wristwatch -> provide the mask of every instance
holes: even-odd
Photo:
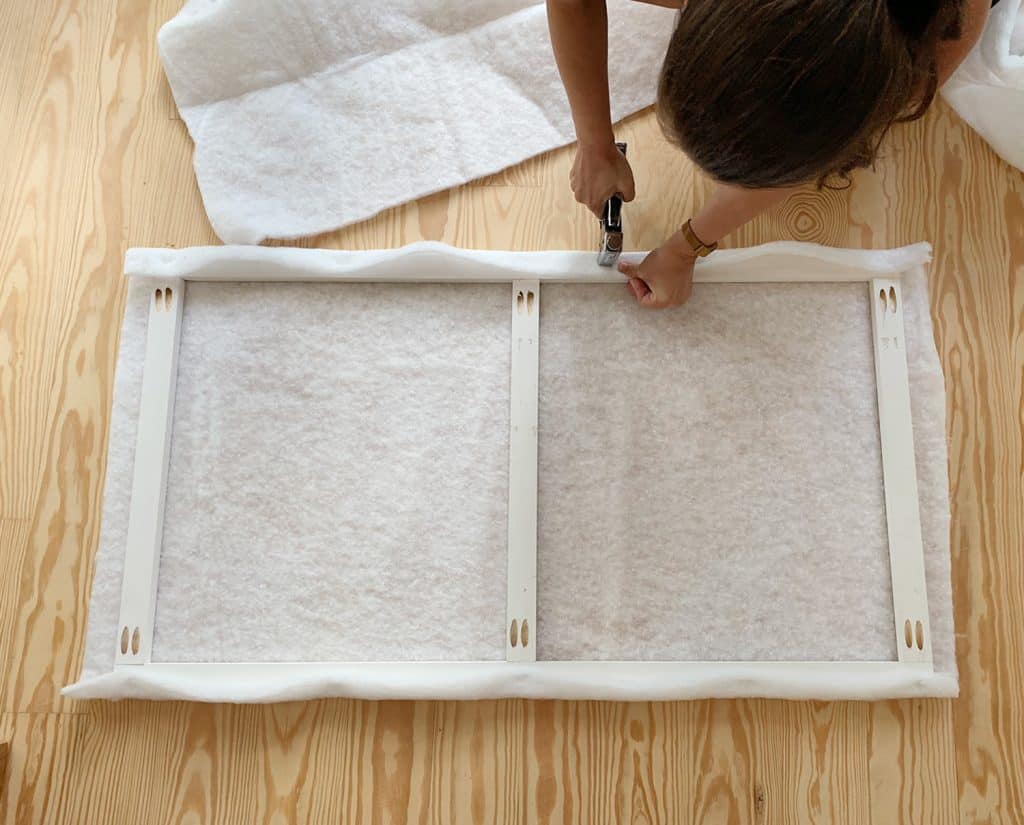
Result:
[[[679,229],[695,254],[700,257],[705,257],[718,248],[718,243],[706,244],[699,239],[691,226],[692,219],[686,221]]]

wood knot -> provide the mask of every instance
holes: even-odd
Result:
[[[791,195],[781,207],[781,215],[787,233],[797,241],[840,244],[844,239],[843,229],[848,223],[845,217],[845,197],[842,192],[827,189],[820,191],[798,191]]]
[[[759,783],[754,786],[754,802],[755,812],[759,820],[763,817],[767,807],[767,795],[765,787]]]

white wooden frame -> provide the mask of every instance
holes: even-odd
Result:
[[[617,272],[579,266],[580,256],[569,253],[518,254],[518,266],[509,269],[507,253],[464,252],[429,243],[385,253],[333,253],[331,264],[319,271],[306,250],[277,250],[269,263],[267,250],[227,249],[220,266],[208,265],[218,251],[205,249],[203,259],[189,262],[187,252],[169,251],[165,267],[158,250],[147,250],[145,273],[153,278],[136,451],[115,658],[115,672],[146,673],[192,683],[234,681],[241,700],[255,684],[305,673],[312,677],[329,671],[334,678],[364,685],[353,694],[381,697],[410,695],[398,685],[410,682],[422,686],[421,696],[460,696],[460,682],[494,685],[506,674],[516,677],[491,695],[536,695],[518,677],[542,673],[549,683],[606,683],[649,698],[680,695],[688,681],[719,680],[719,695],[751,695],[728,687],[765,678],[814,683],[824,679],[877,679],[881,683],[914,683],[933,671],[899,273],[890,266],[873,271],[852,265],[842,254],[817,253],[826,276],[809,274],[805,264],[793,278],[779,279],[786,255],[773,255],[770,266],[758,265],[759,258],[737,267],[743,251],[732,253],[732,266],[715,267],[715,256],[697,270],[697,282],[752,283],[790,281],[863,282],[870,296],[886,511],[891,567],[897,661],[859,662],[777,662],[536,661],[537,622],[536,617],[538,363],[542,282],[610,283],[622,281]],[[151,662],[152,641],[182,310],[188,280],[210,281],[505,282],[511,285],[510,420],[506,662],[169,663]],[[443,273],[423,262],[433,254],[444,255]],[[346,254],[359,262],[348,269]]]

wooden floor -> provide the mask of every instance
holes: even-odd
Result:
[[[882,247],[929,239],[934,245],[932,308],[948,387],[954,588],[962,694],[960,700],[830,704],[741,701],[645,704],[545,702],[391,703],[328,701],[255,707],[64,701],[58,691],[79,673],[99,516],[113,369],[125,291],[120,262],[128,245],[177,246],[214,243],[190,169],[191,146],[162,76],[153,40],[157,27],[176,12],[181,0],[10,0],[0,5],[0,548],[0,741],[10,741],[0,812],[15,823],[312,822],[1021,823],[1024,815],[1024,177],[1001,161],[944,106],[892,135],[877,173],[861,174],[848,192],[804,192],[730,239],[733,246],[787,238],[853,247]],[[570,155],[562,150],[479,183],[388,212],[364,224],[310,241],[320,246],[391,247],[426,237],[466,246],[520,249],[593,248],[596,223],[573,204],[566,180]],[[662,141],[648,113],[622,128],[638,175],[638,200],[627,208],[627,237],[633,249],[654,246],[708,194],[708,184]]]

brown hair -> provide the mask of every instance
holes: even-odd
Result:
[[[692,0],[681,14],[668,48],[659,84],[658,111],[663,130],[706,172],[719,181],[755,188],[782,187],[816,179],[823,186],[833,175],[845,179],[852,169],[872,164],[882,138],[893,123],[921,117],[937,90],[936,48],[940,39],[958,38],[962,0]]]

